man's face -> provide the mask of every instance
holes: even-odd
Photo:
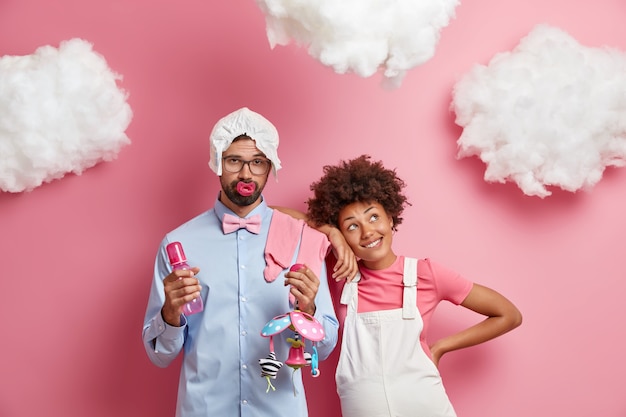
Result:
[[[268,177],[271,170],[271,162],[266,158],[265,154],[258,149],[254,140],[246,138],[234,140],[231,144],[222,154],[222,174],[220,178],[221,187],[223,191],[219,200],[232,210],[238,212],[237,208],[248,207],[252,209],[261,202],[261,194],[267,182]],[[255,163],[260,164],[268,163],[268,170],[264,174],[258,175],[252,172],[250,165]],[[251,162],[244,164],[239,172],[228,172],[227,167],[234,162],[238,161]]]

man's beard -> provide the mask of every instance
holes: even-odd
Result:
[[[251,205],[257,201],[261,195],[262,189],[258,183],[254,182],[256,186],[255,191],[249,196],[244,196],[240,194],[237,190],[237,184],[241,181],[233,181],[227,186],[222,187],[228,199],[232,202],[238,206],[244,207]]]

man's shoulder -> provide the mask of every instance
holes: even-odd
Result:
[[[326,239],[326,235],[311,227],[302,219],[295,218],[288,214],[284,213],[279,210],[273,209],[273,222],[276,227],[283,227],[287,226],[291,229],[296,229],[300,231],[308,238],[317,238]]]
[[[276,209],[272,209],[272,224],[282,227],[287,226],[297,228],[302,228],[305,224],[304,220],[295,218],[288,214]]]
[[[303,234],[308,236],[312,238],[320,239],[325,241],[328,240],[327,235],[323,233],[314,228],[310,227],[309,225],[305,223],[304,226],[304,232]]]
[[[187,230],[191,228],[206,227],[218,223],[213,207],[195,216],[181,224],[170,232],[171,233],[179,232]]]

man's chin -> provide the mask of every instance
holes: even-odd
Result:
[[[237,194],[232,197],[231,201],[238,206],[245,207],[252,205],[258,201],[260,196],[260,195],[256,193],[250,196],[243,196],[237,193]]]

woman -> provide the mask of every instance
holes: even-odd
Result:
[[[308,221],[315,225],[332,225],[338,228],[359,261],[359,276],[344,285],[341,302],[347,305],[341,352],[336,374],[336,379],[343,417],[416,416],[447,417],[456,415],[443,386],[437,367],[442,356],[451,351],[479,344],[499,336],[519,326],[523,320],[519,310],[506,298],[494,290],[470,281],[429,259],[417,259],[396,255],[392,248],[393,233],[397,230],[407,199],[402,193],[405,184],[393,170],[386,169],[381,162],[372,162],[369,156],[363,155],[355,159],[324,167],[324,176],[310,186],[315,196],[308,200]],[[459,332],[445,337],[428,346],[425,337],[434,309],[444,299],[486,316],[485,320]]]

